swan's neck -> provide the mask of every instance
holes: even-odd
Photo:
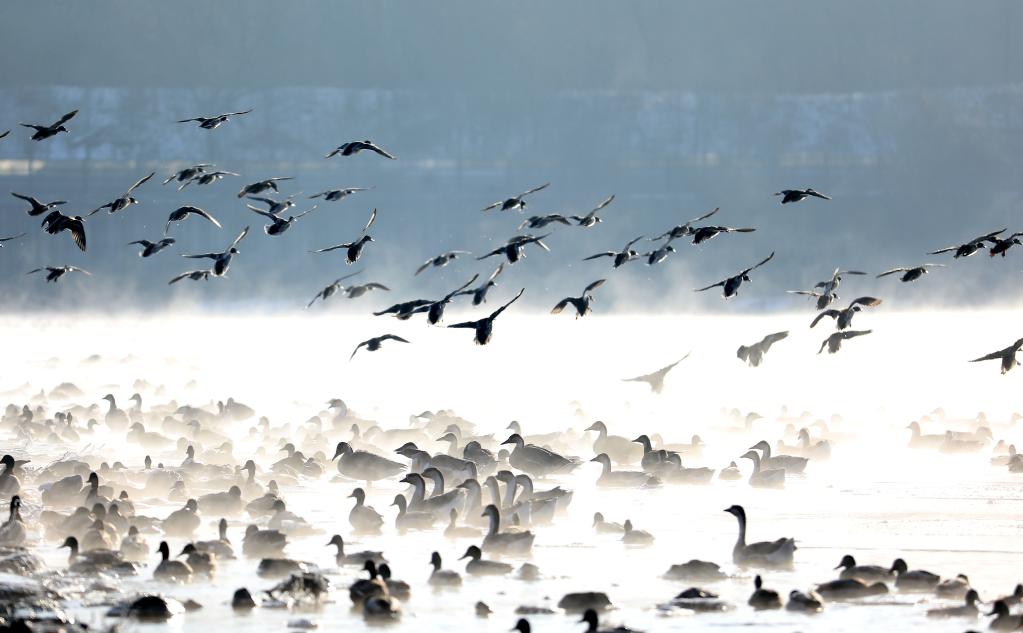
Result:
[[[517,487],[514,478],[506,483],[505,506],[508,507],[512,506],[514,503],[515,495]]]
[[[611,465],[610,460],[606,460],[601,462],[602,466],[602,475],[607,475],[611,473]]]
[[[492,512],[488,513],[489,524],[488,531],[488,535],[491,536],[497,535],[499,531],[500,517],[497,511]]]
[[[737,542],[737,546],[745,546],[746,542],[746,517],[740,514],[737,518],[739,526],[739,529]]]
[[[770,458],[771,456],[771,449],[769,444],[765,443],[764,447],[763,448],[763,457],[765,460]]]
[[[414,488],[412,502],[415,504],[423,502],[425,498],[425,484],[421,478],[415,478],[413,484]]]

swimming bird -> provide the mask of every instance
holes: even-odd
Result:
[[[569,216],[569,219],[576,221],[578,226],[585,228],[590,228],[603,220],[596,214],[614,201],[616,196],[612,195],[602,201],[586,215],[582,216],[575,215]]]
[[[1023,232],[1016,232],[1004,238],[998,238],[989,250],[989,256],[994,257],[997,255],[1006,256],[1007,251],[1015,245],[1023,245],[1019,237],[1023,236]]]
[[[990,621],[988,628],[992,630],[1003,631],[1017,630],[1023,627],[1023,617],[1011,614],[1009,607],[1004,601],[999,600],[994,603],[991,611],[986,615],[995,615],[996,617]]]
[[[760,575],[756,575],[754,581],[755,589],[748,600],[748,604],[756,610],[779,609],[782,607],[780,596],[776,591],[763,588],[763,583]]]
[[[188,499],[184,507],[174,511],[162,522],[161,526],[165,534],[169,536],[190,538],[200,524],[200,519],[198,515],[198,502],[194,499]]]
[[[461,255],[470,255],[470,251],[449,251],[431,258],[418,267],[414,274],[418,275],[427,269],[431,267],[441,268],[447,266],[450,262],[455,260]]]
[[[320,192],[308,197],[312,199],[323,197],[324,200],[333,202],[335,201],[339,201],[354,193],[368,190],[371,188],[352,187],[339,189],[331,189]]]
[[[689,352],[679,360],[652,373],[631,378],[623,379],[623,381],[630,382],[643,382],[649,385],[653,393],[660,394],[663,388],[666,375],[677,365],[688,358],[691,352]]]
[[[756,451],[750,450],[740,457],[750,459],[753,463],[753,471],[749,479],[749,484],[754,487],[763,488],[780,488],[784,487],[786,473],[785,469],[775,468],[770,469],[762,467],[760,456]]]
[[[336,279],[327,286],[318,292],[307,305],[307,309],[315,303],[317,299],[321,299],[325,301],[330,297],[339,291],[343,293],[346,289],[342,286],[342,282],[347,279],[361,274],[364,271],[359,271],[348,274]]]
[[[215,574],[217,566],[217,558],[215,554],[209,551],[201,551],[192,543],[187,543],[178,556],[187,556],[185,563],[192,571],[193,574],[211,577]]]
[[[500,211],[516,210],[520,211],[526,208],[525,196],[538,192],[548,187],[550,184],[549,182],[539,186],[528,190],[516,196],[495,202],[483,208],[482,211],[488,211],[499,208]]]
[[[147,240],[138,240],[127,243],[129,245],[139,245],[143,248],[139,253],[139,257],[147,258],[157,254],[166,248],[176,243],[175,238],[164,238],[156,242],[152,242]]]
[[[360,237],[353,241],[315,250],[310,252],[317,253],[321,253],[341,249],[345,249],[346,253],[346,262],[349,266],[359,260],[366,243],[375,241],[367,232],[373,225],[377,216],[377,209],[374,208],[368,221],[360,234]]]
[[[351,565],[358,566],[365,566],[366,562],[371,561],[375,564],[383,564],[387,562],[382,553],[378,551],[363,551],[346,554],[344,547],[344,541],[340,535],[334,534],[326,546],[335,546],[337,549],[335,557],[336,565],[341,566]]]
[[[467,549],[465,554],[459,560],[467,558],[471,559],[466,565],[466,572],[471,575],[505,575],[513,571],[512,565],[505,563],[483,559],[481,550],[477,545],[472,545]]]
[[[841,579],[856,579],[864,582],[870,584],[878,582],[889,582],[893,580],[895,575],[891,568],[874,565],[858,565],[854,557],[848,554],[843,556],[839,564],[835,569],[841,569],[840,576]]]
[[[601,463],[602,467],[601,475],[597,478],[596,485],[600,487],[655,487],[661,484],[660,479],[648,473],[637,471],[612,471],[610,457],[605,453],[600,453],[589,461]]]
[[[34,197],[11,192],[11,195],[29,203],[30,207],[27,212],[29,216],[36,216],[44,214],[61,205],[67,204],[66,200],[60,200],[44,203]]]
[[[853,318],[856,313],[862,310],[861,305],[864,307],[875,307],[881,304],[881,300],[873,297],[865,296],[856,299],[851,302],[847,308],[841,310],[831,309],[824,310],[818,314],[812,322],[810,326],[812,329],[823,317],[829,317],[835,319],[837,330],[844,330],[851,327]]]
[[[746,544],[747,517],[743,506],[733,505],[723,511],[736,516],[739,526],[739,533],[737,541],[733,549],[733,562],[738,565],[775,567],[776,566],[791,566],[796,545],[795,540],[791,538],[781,538],[771,542],[759,542]]]
[[[238,193],[236,197],[242,198],[248,195],[257,195],[271,190],[279,194],[279,189],[277,183],[284,181],[291,180],[295,177],[273,177],[245,185]]]
[[[865,330],[861,331],[853,330],[846,330],[831,334],[828,338],[823,341],[818,352],[820,355],[824,350],[826,346],[829,354],[835,354],[840,350],[843,341],[872,333],[872,330]]]
[[[182,221],[193,215],[200,217],[208,221],[217,227],[222,228],[220,222],[210,214],[202,209],[189,205],[185,205],[174,210],[169,215],[165,225],[164,235],[168,234],[172,224]]]
[[[551,311],[551,314],[560,314],[570,303],[576,311],[576,318],[584,316],[591,311],[590,304],[595,301],[591,293],[605,283],[607,279],[599,279],[586,286],[581,296],[577,297],[567,297],[558,302]]]
[[[91,273],[86,270],[74,266],[66,265],[65,266],[55,267],[46,267],[34,269],[25,274],[31,274],[43,271],[47,271],[47,274],[45,278],[47,282],[56,282],[64,275],[73,272],[77,272],[92,276]]]
[[[430,562],[432,569],[428,582],[430,585],[438,587],[456,587],[462,585],[462,578],[456,571],[442,569],[442,560],[439,552],[432,552]]]
[[[153,577],[159,580],[166,580],[174,582],[185,582],[190,581],[193,571],[189,565],[183,562],[169,559],[170,550],[166,541],[161,541],[157,551],[161,556],[161,561],[154,570]]]
[[[749,274],[754,270],[765,264],[773,259],[775,253],[773,251],[769,256],[757,264],[742,271],[736,275],[729,278],[702,288],[694,290],[700,292],[719,286],[723,287],[723,295],[725,299],[737,295],[738,290],[743,282],[751,282]]]
[[[898,558],[893,563],[891,569],[895,576],[895,586],[899,589],[905,591],[923,591],[927,592],[932,591],[937,587],[940,581],[940,576],[924,570],[909,570],[907,564],[902,558]]]
[[[404,495],[399,494],[395,496],[391,505],[398,507],[398,513],[395,520],[395,526],[400,532],[404,532],[408,530],[427,530],[432,528],[437,519],[436,515],[431,512],[419,511],[409,511],[407,501]]]
[[[176,121],[180,123],[191,122],[197,122],[202,129],[212,130],[218,127],[222,124],[230,120],[230,117],[244,115],[252,112],[252,108],[248,110],[226,113],[210,116],[199,116]]]
[[[21,497],[16,494],[11,497],[9,505],[9,515],[7,520],[2,524],[0,524],[0,546],[5,547],[18,547],[22,546],[27,537],[27,530],[25,522],[21,516],[20,512],[21,502]]]
[[[583,261],[593,260],[602,257],[611,257],[613,261],[612,266],[614,270],[625,264],[638,258],[639,254],[632,246],[644,237],[640,236],[627,243],[621,251],[607,251],[589,256],[583,259]]]
[[[41,225],[48,234],[53,235],[57,235],[64,231],[69,232],[73,241],[83,253],[86,249],[86,235],[85,231],[84,218],[80,216],[69,216],[65,215],[58,210],[52,210],[44,219]]]
[[[912,431],[911,439],[908,444],[910,448],[938,448],[945,442],[946,434],[936,434],[922,435],[920,424],[916,421],[912,421],[906,428]]]
[[[228,524],[226,518],[221,518],[218,524],[218,538],[213,540],[195,542],[194,545],[198,551],[205,552],[209,552],[215,555],[217,559],[235,559],[234,551],[230,541],[227,535]]]
[[[930,255],[936,255],[950,252],[954,253],[953,257],[956,259],[963,257],[969,257],[985,248],[985,243],[989,242],[993,245],[997,244],[999,240],[998,236],[1008,230],[1005,228],[984,234],[964,243],[939,249],[928,253]]]
[[[1003,349],[969,361],[970,362],[979,362],[991,360],[1000,360],[1001,370],[1001,374],[1003,375],[1010,371],[1016,366],[1020,364],[1016,359],[1016,355],[1023,346],[1023,338],[1020,338],[1011,345]]]
[[[748,346],[743,344],[737,349],[736,356],[741,360],[745,362],[752,367],[759,367],[762,362],[765,355],[774,344],[788,337],[789,333],[788,330],[767,335],[758,342]]]
[[[903,282],[913,282],[929,272],[928,268],[939,267],[946,267],[942,264],[923,264],[923,265],[912,267],[904,267],[896,268],[883,272],[876,277],[879,278],[890,275],[901,273],[900,280]]]
[[[476,258],[479,261],[494,256],[504,256],[509,264],[513,264],[525,257],[525,247],[529,244],[535,244],[546,251],[550,251],[550,249],[542,240],[551,234],[545,234],[540,236],[526,235],[516,235],[509,239],[504,245],[500,246],[484,255]]]
[[[712,562],[693,559],[685,563],[672,565],[665,574],[665,578],[675,580],[698,581],[717,581],[726,579],[727,575],[721,571],[720,566]]]
[[[93,575],[100,571],[108,571],[119,574],[135,574],[137,570],[134,564],[122,558],[119,552],[101,549],[95,549],[87,551],[80,551],[78,539],[73,536],[68,536],[60,547],[69,547],[68,569],[72,572]]]
[[[587,608],[584,612],[579,622],[588,624],[584,633],[642,633],[623,626],[617,626],[610,628],[599,628],[599,624],[597,612],[594,608]]]
[[[380,350],[383,342],[390,340],[405,343],[409,343],[411,342],[399,336],[392,334],[387,334],[375,337],[374,337],[359,343],[353,351],[349,359],[353,359],[358,350],[365,346],[368,351],[372,352]]]
[[[617,523],[606,521],[604,516],[601,512],[597,512],[594,514],[592,526],[597,533],[624,534],[625,530],[623,525]]]
[[[609,435],[606,424],[602,421],[596,421],[584,430],[586,432],[595,431],[599,434],[592,444],[594,454],[606,453],[616,464],[633,464],[640,460],[644,455],[643,447],[637,445],[640,439],[630,441],[626,437],[615,435]]]
[[[109,214],[113,214],[125,209],[132,205],[138,204],[139,201],[131,195],[133,191],[155,176],[155,171],[135,182],[128,190],[113,200],[96,208],[87,214],[89,216],[93,215],[106,208]]]
[[[488,504],[482,512],[482,516],[487,518],[489,527],[482,543],[482,548],[499,553],[516,553],[521,554],[531,551],[535,536],[531,531],[524,531],[500,532],[500,525],[501,519],[499,510],[495,504]]]
[[[296,215],[291,215],[285,218],[273,212],[259,209],[250,205],[246,205],[247,208],[256,213],[269,219],[272,223],[264,226],[264,232],[269,236],[277,236],[282,234],[288,230],[292,224],[309,213],[317,209],[319,205],[314,205],[310,208]]]
[[[276,529],[261,529],[254,525],[248,525],[242,541],[242,551],[245,556],[251,558],[273,558],[280,557],[287,545],[287,536]]]
[[[477,345],[485,345],[489,343],[492,337],[494,323],[497,317],[506,309],[521,297],[524,292],[523,287],[516,296],[486,317],[475,321],[471,321],[448,325],[449,328],[469,328],[474,329],[474,339]]]
[[[796,474],[804,472],[808,462],[808,458],[799,456],[783,455],[778,455],[772,456],[771,446],[766,440],[761,440],[749,448],[752,450],[760,450],[763,454],[761,460],[762,466],[769,469],[782,469],[789,473],[794,473]]]
[[[490,289],[498,284],[494,281],[503,271],[503,262],[490,276],[486,282],[480,286],[474,289],[463,290],[460,294],[472,296],[472,305],[477,306],[486,302],[486,297]]]
[[[384,521],[382,516],[372,507],[365,504],[365,491],[361,488],[356,487],[348,497],[356,499],[355,504],[349,515],[349,521],[357,534],[379,534]]]
[[[881,581],[870,583],[858,578],[842,578],[820,584],[815,587],[815,592],[830,601],[854,599],[878,595],[888,594],[888,586]]]
[[[519,433],[514,433],[501,445],[513,445],[513,449],[509,457],[509,464],[513,467],[536,477],[545,477],[551,474],[559,474],[569,472],[578,466],[578,462],[567,458],[545,448],[526,443]]]
[[[654,539],[653,535],[646,531],[635,529],[631,521],[627,519],[624,524],[624,535],[621,541],[628,545],[641,545],[645,546],[653,543]]]
[[[181,256],[192,259],[201,259],[205,258],[212,259],[214,263],[212,269],[213,274],[218,277],[224,276],[227,273],[234,256],[240,253],[236,246],[246,237],[250,227],[246,226],[224,251]]]
[[[403,464],[390,460],[370,452],[354,450],[351,445],[346,442],[338,442],[335,453],[332,459],[338,459],[338,473],[353,480],[370,482],[385,479],[390,479],[402,473],[407,467]]]
[[[826,200],[831,200],[831,198],[818,192],[811,188],[807,188],[802,190],[796,189],[795,190],[789,189],[783,190],[774,194],[776,196],[783,196],[781,203],[784,204],[798,202],[812,196]]]
[[[371,141],[367,139],[362,141],[352,141],[344,143],[333,150],[324,157],[331,158],[337,155],[346,156],[351,156],[365,150],[371,151],[383,157],[394,160],[396,157]]]
[[[823,609],[823,603],[819,596],[813,591],[806,593],[796,590],[790,590],[788,601],[785,606],[786,610],[790,611],[806,613],[820,613]]]
[[[77,109],[64,115],[58,120],[50,125],[41,125],[20,123],[21,126],[35,130],[31,138],[33,141],[41,141],[57,135],[62,132],[67,133],[70,131],[63,125],[78,113]]]

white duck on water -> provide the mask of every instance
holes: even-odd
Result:
[[[338,459],[338,472],[342,475],[351,479],[368,482],[394,478],[406,469],[405,465],[365,451],[355,451],[347,442],[339,442],[336,447],[336,451],[333,459]]]
[[[772,456],[772,452],[770,444],[766,440],[761,440],[749,448],[752,450],[760,450],[763,454],[761,458],[761,466],[766,469],[782,469],[788,474],[796,474],[804,472],[809,458],[787,455],[780,455]]]
[[[482,514],[489,520],[489,529],[483,540],[482,546],[489,551],[501,553],[513,553],[517,554],[526,553],[531,550],[535,535],[530,531],[516,532],[500,532],[500,510],[493,504],[489,504],[484,509]]]
[[[610,458],[606,454],[602,453],[589,460],[602,464],[602,471],[596,482],[598,487],[620,487],[631,488],[660,486],[661,482],[657,477],[641,471],[612,471]]]
[[[509,457],[509,465],[533,476],[542,478],[554,474],[564,474],[570,472],[579,465],[578,460],[569,459],[547,449],[530,444],[526,444],[521,436],[517,433],[513,433],[502,445],[512,444],[514,447]]]
[[[753,463],[753,472],[749,479],[749,483],[752,487],[769,488],[784,488],[786,471],[782,469],[762,469],[760,455],[755,451],[751,450],[744,454],[742,458],[750,459]]]

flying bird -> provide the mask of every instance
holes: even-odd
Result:
[[[23,232],[19,234],[11,236],[5,237],[0,237],[0,248],[4,247],[4,243],[10,241],[19,239],[26,236],[28,234]]]
[[[164,235],[168,234],[172,224],[187,219],[191,214],[205,219],[221,229],[222,225],[209,213],[197,207],[187,205],[178,208],[170,213],[165,226]]]
[[[776,343],[788,337],[789,331],[783,331],[781,332],[773,333],[766,336],[756,343],[748,346],[741,344],[736,353],[737,357],[752,367],[758,367],[762,362],[764,357],[772,346]]]
[[[829,354],[835,354],[840,350],[843,341],[872,333],[872,330],[864,330],[860,331],[854,330],[844,330],[832,334],[826,339],[822,343],[818,352],[820,355],[824,350],[826,346]]]
[[[372,212],[369,220],[362,231],[359,238],[354,241],[340,244],[312,251],[314,253],[321,253],[341,249],[346,249],[346,263],[350,265],[358,261],[361,255],[366,243],[375,241],[367,232],[374,223],[377,216],[377,209],[374,208]]]
[[[330,284],[318,292],[308,304],[307,308],[311,307],[316,300],[319,299],[325,301],[337,292],[344,292],[345,288],[341,283],[345,280],[360,274],[364,271],[361,270],[341,277],[335,280]]]
[[[45,279],[46,282],[56,282],[64,275],[73,272],[77,272],[92,276],[91,273],[83,269],[74,266],[66,265],[65,266],[55,267],[43,267],[32,270],[25,274],[32,274],[46,270],[47,272]]]
[[[503,271],[504,264],[502,262],[498,267],[490,276],[486,282],[480,286],[474,289],[463,290],[460,294],[472,296],[472,305],[477,306],[486,302],[486,297],[490,289],[498,284],[494,281]]]
[[[773,251],[769,256],[757,264],[740,272],[734,276],[711,285],[694,290],[700,292],[719,286],[723,287],[723,295],[725,299],[737,294],[738,290],[743,282],[750,282],[749,273],[770,261],[775,256]]]
[[[340,154],[342,156],[351,156],[365,150],[371,151],[379,155],[392,160],[397,158],[368,139],[361,141],[355,141],[347,142],[339,146],[326,155],[328,159]]]
[[[417,268],[414,275],[418,275],[430,267],[444,267],[461,255],[470,255],[471,253],[467,251],[448,251],[429,259]]]
[[[175,180],[179,182],[186,183],[204,172],[207,167],[212,167],[212,164],[197,164],[178,171],[170,175],[162,184],[165,185]],[[184,187],[183,183],[179,189],[179,190]]]
[[[31,207],[27,212],[29,216],[36,216],[41,215],[61,205],[67,204],[66,200],[59,200],[46,203],[43,203],[34,197],[11,192],[11,195],[29,203]]]
[[[225,113],[207,117],[202,116],[178,120],[179,123],[192,122],[198,122],[201,129],[212,130],[229,121],[231,117],[244,115],[252,112],[252,109],[244,111]]]
[[[142,250],[138,253],[140,257],[145,258],[155,255],[170,246],[176,243],[175,238],[164,238],[156,242],[152,242],[148,240],[140,240],[129,242],[128,245],[138,245],[142,246]]]
[[[8,130],[0,134],[0,139],[2,139],[6,137],[10,134],[11,130]]]
[[[246,226],[227,248],[222,252],[217,252],[189,255],[182,255],[182,257],[197,259],[208,258],[214,261],[213,268],[209,271],[215,276],[220,277],[226,274],[233,258],[233,256],[240,253],[236,246],[246,237],[250,227]]]
[[[194,182],[199,186],[205,186],[221,180],[226,176],[239,176],[240,174],[233,172],[218,170],[201,173],[190,179],[185,181],[179,188],[179,190],[183,189],[189,184]]]
[[[267,191],[272,191],[279,193],[277,183],[283,181],[291,180],[295,177],[274,177],[259,181],[246,185],[238,192],[237,197],[242,198],[248,195],[255,195],[263,193]]]
[[[62,132],[67,133],[70,131],[63,125],[78,113],[77,109],[66,114],[50,126],[20,123],[24,127],[36,130],[30,139],[35,141],[40,141],[55,136]]]
[[[495,209],[502,211],[516,210],[520,211],[526,208],[527,204],[524,198],[528,195],[538,192],[548,187],[550,184],[549,182],[526,191],[516,196],[495,202],[483,208],[482,211],[489,211]]]
[[[381,349],[382,343],[388,340],[392,340],[404,343],[409,343],[409,341],[399,336],[391,334],[387,334],[369,339],[358,344],[349,359],[352,360],[359,349],[365,346],[368,351],[373,352]]]
[[[425,311],[433,301],[428,299],[415,299],[394,304],[389,307],[379,311],[373,312],[373,316],[381,316],[389,314],[393,314],[398,320],[407,320],[415,314]]]
[[[453,299],[463,293],[463,291],[478,279],[479,275],[475,274],[470,280],[455,290],[447,294],[442,298],[429,304],[427,310],[427,322],[431,325],[437,325],[443,318],[445,308]]]
[[[137,181],[123,194],[112,201],[98,207],[90,212],[87,216],[92,216],[105,208],[108,209],[108,213],[112,214],[125,209],[134,204],[138,204],[138,200],[130,195],[134,190],[155,176],[155,171]]]
[[[283,200],[276,200],[266,197],[248,196],[248,199],[264,203],[268,207],[266,211],[275,215],[279,214],[294,206],[293,195]]]
[[[657,264],[665,260],[670,253],[677,253],[676,249],[671,245],[672,239],[669,237],[661,246],[654,250],[646,253],[643,253],[642,256],[647,258],[647,265],[650,266]]]
[[[814,285],[813,290],[805,290],[785,291],[791,294],[797,294],[817,298],[816,306],[817,310],[823,310],[835,300],[839,298],[836,291],[840,285],[844,275],[866,275],[867,273],[861,271],[851,270],[843,270],[836,268],[832,276],[829,280],[818,282]]]
[[[962,257],[969,257],[984,249],[985,242],[989,242],[993,245],[997,245],[999,241],[998,236],[1008,230],[1004,227],[1003,229],[986,233],[962,244],[946,247],[927,254],[934,255],[942,254],[953,251],[955,260]]]
[[[612,195],[602,201],[593,209],[587,214],[583,216],[572,215],[569,219],[576,221],[577,225],[584,228],[589,228],[603,221],[597,214],[600,211],[606,207],[614,201],[616,195]]]
[[[895,274],[902,273],[899,279],[903,282],[913,282],[929,272],[927,268],[938,267],[946,267],[942,264],[923,264],[923,265],[912,267],[902,267],[889,270],[877,275],[877,278]]]
[[[564,225],[571,226],[571,222],[566,216],[559,214],[550,214],[542,216],[532,216],[522,222],[517,228],[517,230],[523,230],[524,228],[535,229],[541,229],[552,223],[559,223]]]
[[[52,210],[44,219],[41,225],[48,234],[56,235],[64,231],[68,231],[74,242],[83,253],[86,249],[86,238],[84,220],[81,216],[66,216],[58,210]]]
[[[172,285],[182,280],[187,279],[195,281],[204,280],[208,280],[213,273],[213,270],[196,270],[183,273],[176,276],[169,281],[167,285]]]
[[[649,374],[642,375],[622,380],[626,382],[643,382],[649,385],[653,393],[658,394],[662,392],[666,376],[672,369],[690,356],[691,351],[677,361]]]
[[[1008,250],[1015,245],[1023,245],[1023,244],[1018,237],[1023,236],[1023,232],[1016,232],[1003,239],[1001,238],[997,239],[989,251],[989,256],[993,257],[997,255],[1005,257]]]
[[[352,188],[334,189],[326,190],[308,197],[311,199],[322,197],[327,201],[339,201],[348,196],[354,193],[369,190],[369,188],[350,187]]]
[[[521,297],[524,292],[524,288],[522,288],[517,295],[508,302],[493,312],[487,317],[483,319],[448,325],[449,328],[467,328],[474,329],[474,340],[477,345],[485,345],[489,343],[492,337],[494,323],[496,319],[500,314]]]
[[[307,214],[317,209],[319,205],[314,205],[301,213],[284,218],[272,211],[265,211],[257,208],[251,205],[245,205],[248,209],[271,220],[271,224],[264,225],[264,232],[270,236],[279,236],[288,230],[293,223]]]
[[[1001,374],[1005,374],[1021,363],[1016,360],[1016,355],[1023,346],[1023,338],[1020,338],[1011,345],[1003,349],[970,361],[968,362],[979,362],[991,360],[1001,360]]]
[[[812,329],[823,317],[829,317],[836,320],[836,326],[838,330],[844,330],[851,327],[854,315],[862,309],[861,306],[866,307],[875,307],[881,304],[881,300],[873,297],[865,296],[856,299],[851,302],[847,308],[841,310],[833,309],[828,309],[820,312],[812,322],[810,326]]]
[[[603,257],[610,257],[613,261],[613,268],[616,269],[625,264],[638,258],[639,254],[632,246],[644,237],[640,236],[628,242],[621,251],[607,251],[589,256],[583,259],[583,261],[593,260]]]
[[[789,189],[783,190],[774,194],[776,196],[783,196],[781,203],[784,204],[798,202],[812,196],[826,200],[831,200],[831,198],[810,188],[802,190],[791,190]]]
[[[590,304],[595,301],[591,293],[605,283],[606,279],[599,279],[587,285],[580,297],[567,297],[558,302],[551,311],[551,314],[558,314],[571,304],[576,310],[576,318],[583,317],[591,311]]]
[[[514,236],[507,241],[507,243],[495,249],[484,255],[477,258],[478,261],[497,255],[503,255],[509,264],[513,264],[525,257],[524,247],[532,242],[549,253],[550,249],[542,240],[549,237],[550,233],[539,236],[525,235],[520,235]]]
[[[691,228],[692,244],[697,245],[712,239],[718,235],[724,233],[745,233],[754,232],[756,228],[736,228],[721,226],[704,226],[704,227]]]
[[[692,226],[696,223],[706,219],[716,214],[721,208],[716,208],[709,212],[672,228],[657,237],[650,238],[650,241],[657,241],[666,238],[670,240],[680,239],[688,236],[692,234],[693,230]]]
[[[369,282],[365,284],[349,286],[343,289],[344,294],[350,299],[355,299],[360,297],[372,290],[377,290],[390,291],[390,289],[384,285],[376,282]]]

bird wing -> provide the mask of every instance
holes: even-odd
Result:
[[[788,331],[783,331],[781,332],[773,333],[766,336],[761,340],[760,344],[762,345],[764,354],[768,351],[771,345],[788,337],[789,333]]]
[[[189,122],[200,122],[206,120],[204,117],[195,117],[186,119],[180,120],[176,121],[180,123]]]
[[[636,238],[627,243],[624,249],[622,250],[626,251],[630,248],[637,242],[641,240],[645,236],[640,236]]]
[[[250,226],[246,226],[240,233],[233,241],[227,250],[236,247],[246,236],[249,231]]]
[[[454,291],[446,295],[443,300],[444,302],[448,301],[459,294],[459,293],[467,288],[477,280],[479,276],[478,274],[474,274],[474,275],[471,279]]]
[[[137,188],[155,176],[155,171],[139,180],[128,189],[126,193],[130,193]]]
[[[755,232],[756,230],[755,228],[745,227],[740,228],[724,227],[718,227],[725,232],[738,232],[742,233]]]
[[[584,258],[583,261],[593,260],[598,258],[607,256],[608,257],[613,257],[617,256],[617,253],[610,251],[607,251],[600,253]]]
[[[113,203],[107,203],[96,208],[87,213],[85,217],[90,217],[105,208],[112,208]]]
[[[0,135],[0,139],[4,138],[9,135],[11,130],[8,130],[1,134]]]
[[[45,269],[43,268],[37,268],[27,272],[26,275],[29,275],[34,273],[43,271]]]
[[[753,270],[757,269],[768,262],[772,260],[775,254],[773,251],[769,256],[755,265],[745,270],[743,274],[747,274]]]
[[[279,219],[277,215],[272,213],[268,211],[263,210],[248,204],[245,206],[250,210],[258,214],[273,220]]]
[[[786,290],[786,293],[802,295],[813,297],[820,297],[821,293],[815,291],[797,290]]]
[[[419,274],[431,266],[434,258],[431,258],[417,268],[414,274],[414,276]]]
[[[313,205],[311,208],[306,210],[301,213],[294,216],[293,217],[294,221],[313,211],[318,208],[318,205]]]
[[[76,109],[64,115],[50,127],[54,128],[59,126],[65,123],[74,117],[79,111]]]
[[[353,351],[350,357],[350,360],[352,360],[359,349],[364,346],[368,344],[369,341],[366,341],[359,343]]]
[[[86,251],[86,237],[84,223],[81,219],[77,219],[69,218],[66,224],[67,230],[71,233],[72,239],[81,251]]]
[[[365,233],[371,228],[375,221],[377,217],[377,210],[378,209],[374,208],[369,219],[362,232]]]
[[[254,110],[250,108],[250,109],[244,111],[225,113],[221,115],[226,117],[231,116],[238,116],[247,114],[252,112]]]
[[[222,228],[222,225],[212,215],[205,211],[199,208],[195,207],[186,207],[188,213],[194,214],[202,217],[212,223],[219,228]]]
[[[856,330],[848,330],[840,334],[841,338],[845,339],[849,339],[865,335],[872,333],[872,330],[854,331]]]
[[[189,258],[205,258],[216,259],[222,255],[222,253],[205,253],[201,254],[182,254],[182,257]]]
[[[703,215],[688,221],[683,225],[687,227],[695,223],[709,218],[716,214],[720,209],[719,207]]]
[[[350,248],[352,244],[350,243],[344,243],[332,246],[321,249],[317,249],[309,252],[316,253],[320,253],[327,252],[343,248]]]
[[[902,272],[905,272],[909,269],[905,268],[896,268],[884,272],[876,276],[876,278],[880,278],[886,276]]]
[[[548,182],[540,186],[533,188],[522,193],[516,197],[520,198],[542,190],[548,187],[552,183]]]
[[[944,254],[944,253],[957,251],[960,247],[958,244],[953,246],[947,247],[934,251],[926,253],[932,255]],[[969,243],[977,243],[975,241]]]
[[[0,238],[0,242],[4,242],[13,240],[18,239],[25,236],[27,234],[23,232],[23,233],[12,236]]]
[[[405,343],[409,343],[411,342],[399,336],[391,334],[387,334],[382,336],[378,339],[379,341],[392,340]]]
[[[726,283],[727,280],[723,280],[714,284],[701,288],[693,290],[696,292],[700,292],[708,290],[715,287],[722,286]]]
[[[503,271],[504,264],[503,263],[499,265],[499,266],[490,276],[487,282],[492,281],[498,277]]]
[[[348,274],[334,280],[331,285],[338,284],[343,281],[358,275],[362,274],[363,270],[360,270],[355,272]]]
[[[362,287],[373,289],[379,289],[387,291],[390,291],[390,289],[384,285],[377,282],[369,282]]]
[[[133,241],[126,244],[129,245],[141,245],[145,247],[148,247],[153,245],[153,243],[147,240],[136,240],[138,241]]]
[[[272,199],[265,197],[252,196],[248,196],[249,199],[261,202],[271,207],[277,202]]]
[[[42,204],[34,197],[20,194],[11,191],[11,195],[15,197],[30,203],[34,206]]]
[[[823,311],[818,314],[812,322],[810,326],[812,328],[824,317],[838,318],[840,314],[838,310],[829,309]]]
[[[588,293],[598,288],[603,285],[606,281],[606,279],[598,279],[590,284],[585,288],[585,292]]]
[[[555,305],[551,310],[551,314],[558,314],[562,312],[573,300],[573,298],[564,298]]]
[[[849,305],[850,308],[858,304],[867,307],[875,307],[881,304],[882,300],[873,297],[865,296],[864,297],[860,297],[852,301]]]
[[[393,160],[397,158],[382,148],[373,143],[368,143],[368,148],[373,151],[380,155]]]
[[[990,360],[1001,359],[1007,351],[1005,350],[1000,350],[972,360],[968,362],[978,362]]]
[[[593,215],[609,205],[615,200],[615,195],[612,194],[607,198],[602,201],[594,208],[590,211],[588,215]]]
[[[273,177],[266,179],[265,182],[276,182],[294,179],[294,177]]]
[[[808,189],[803,192],[806,194],[827,200],[831,200],[832,198],[826,195],[816,191]]]
[[[74,266],[68,266],[67,269],[68,272],[78,272],[91,276],[90,272],[84,269]]]
[[[489,319],[494,320],[498,316],[506,309],[520,298],[524,292],[524,288],[522,288],[517,295],[508,302],[496,310],[490,315]]]

